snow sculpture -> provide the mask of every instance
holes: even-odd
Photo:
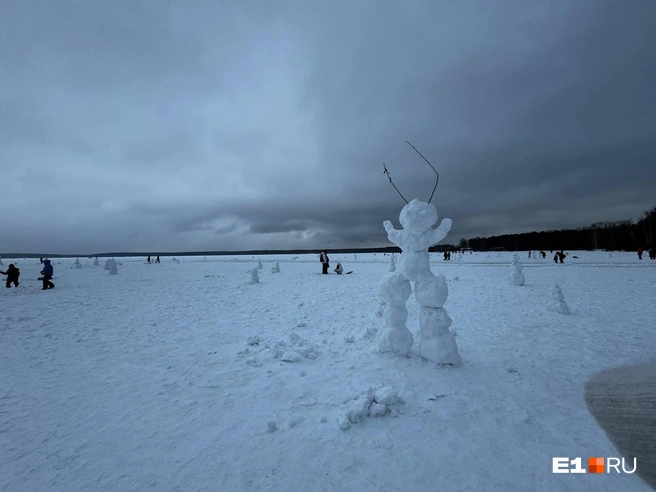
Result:
[[[79,258],[76,258],[76,260],[74,264],[74,267],[80,269],[78,268],[82,268],[82,266],[80,262],[79,263]]]
[[[258,267],[253,269],[248,272],[251,274],[251,278],[249,282],[250,284],[254,284],[259,283]]]
[[[394,255],[392,254],[390,258],[389,268],[389,272],[393,272],[396,270],[396,266],[395,259]]]
[[[510,277],[512,284],[520,286],[524,285],[525,281],[525,278],[522,272],[523,267],[518,254],[514,253],[512,257],[512,262],[510,266],[512,271]]]
[[[274,267],[272,267],[272,273],[280,273],[280,269],[279,264],[277,261]]]
[[[106,269],[110,272],[108,273],[114,275],[118,274],[117,265],[114,259],[112,258],[108,260],[107,268]]]
[[[99,266],[99,262],[97,256],[94,260],[93,265],[94,266]]]
[[[107,259],[104,266],[104,270],[108,270],[110,269],[109,267],[110,263],[110,259]]]
[[[261,270],[262,268],[263,270],[263,266],[262,263],[260,259],[258,259],[258,261],[257,268]]]
[[[391,272],[384,276],[379,283],[379,294],[382,300],[381,304],[384,327],[377,332],[377,341],[379,350],[392,352],[401,355],[407,355],[414,342],[413,336],[406,325],[408,314],[406,303],[412,293],[411,283],[398,272]]]
[[[415,282],[414,289],[415,298],[420,305],[420,327],[421,331],[418,349],[419,355],[424,358],[442,364],[459,365],[462,360],[454,337],[449,330],[451,320],[443,307],[448,297],[448,289],[444,275],[435,276],[430,269],[428,248],[445,238],[451,227],[451,219],[443,219],[439,227],[432,230],[439,217],[433,204],[414,199],[402,209],[399,219],[404,230],[395,230],[390,221],[383,222],[389,240],[401,248],[402,252],[399,259],[397,271],[387,275],[382,279],[380,293],[387,305],[385,310],[392,309],[385,327],[379,331],[378,340],[379,348],[383,351],[390,350],[402,354],[409,340],[402,329],[407,318],[405,303],[411,291],[410,282]],[[398,309],[403,300],[403,312]]]
[[[558,284],[554,284],[552,288],[551,292],[553,299],[553,308],[557,311],[563,314],[570,314],[569,308],[564,299],[564,296],[560,287]]]

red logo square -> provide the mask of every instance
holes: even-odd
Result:
[[[604,474],[604,458],[596,457],[590,457],[588,460],[588,473],[599,473]]]

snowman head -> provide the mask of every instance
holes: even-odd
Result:
[[[436,209],[432,204],[415,199],[414,199],[402,209],[399,218],[400,222],[404,228],[404,229],[414,233],[418,233],[431,228],[431,226],[437,222],[438,216]]]

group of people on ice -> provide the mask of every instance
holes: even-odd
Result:
[[[329,261],[329,257],[325,251],[320,254],[320,261],[322,265],[322,274],[327,274],[330,266]],[[339,275],[343,274],[343,267],[339,261],[338,261],[335,268],[334,272]],[[349,273],[351,272],[346,272]]]
[[[43,277],[39,278],[43,281],[43,286],[42,290],[50,289],[55,287],[54,283],[51,281],[54,271],[51,260],[42,258],[40,258],[40,263],[44,265],[44,266],[40,273]],[[19,286],[20,269],[17,268],[14,264],[10,264],[6,271],[0,271],[0,273],[7,276],[6,284],[6,288],[11,288],[11,284],[13,283],[15,288]]]
[[[653,260],[656,259],[656,248],[653,248],[648,251],[649,257],[649,258]],[[639,259],[642,260],[643,252],[644,254],[644,249],[641,247],[640,247],[637,252]]]
[[[158,255],[154,263],[160,263],[160,256]],[[147,263],[150,264],[151,262],[151,256],[148,256],[147,259]]]

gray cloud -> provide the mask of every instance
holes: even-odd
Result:
[[[407,198],[428,198],[435,178],[426,164],[403,141],[412,141],[442,173],[434,203],[441,217],[451,216],[455,223],[447,242],[463,237],[580,226],[597,221],[633,218],[652,206],[656,179],[656,111],[655,6],[648,2],[579,1],[511,2],[355,2],[194,2],[119,1],[103,3],[43,1],[7,3],[0,18],[0,167],[4,191],[0,196],[5,234],[2,251],[95,252],[125,250],[304,248],[387,245],[382,220],[397,221],[403,203],[382,173],[383,160]]]

